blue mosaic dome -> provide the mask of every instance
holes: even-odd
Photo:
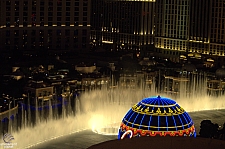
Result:
[[[120,139],[124,137],[126,132],[129,131],[127,137],[146,136],[157,136],[155,135],[164,136],[196,136],[195,128],[192,120],[188,113],[180,106],[173,100],[168,98],[157,96],[159,97],[152,97],[146,98],[141,101],[132,107],[127,113],[123,119],[119,130],[118,139]]]

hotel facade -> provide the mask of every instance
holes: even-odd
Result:
[[[170,58],[174,61],[179,61],[181,55],[187,55],[191,53],[197,55],[197,59],[202,56],[215,59],[220,63],[224,63],[225,39],[225,35],[224,31],[225,25],[225,0],[92,0],[91,41],[95,46],[102,46],[109,50],[135,50],[138,56],[142,51],[149,50],[161,56]],[[154,44],[154,50],[152,47]]]
[[[0,32],[1,36],[0,45],[1,52],[11,52],[15,51],[20,50],[26,53],[33,53],[37,52],[41,48],[52,51],[53,53],[64,52],[73,50],[77,51],[89,49],[90,29],[90,6],[91,8],[90,0],[0,0]]]
[[[182,55],[193,53],[197,55],[209,57],[223,63],[225,55],[225,0],[0,0],[0,36],[1,34],[0,46],[1,52],[11,52],[20,50],[26,53],[35,53],[41,48],[52,51],[54,53],[60,53],[68,51],[84,51],[90,49],[90,45],[112,51],[114,50],[118,51],[125,50],[135,51],[138,56],[149,56],[153,53],[160,56],[170,58],[175,61],[179,61]]]
[[[133,50],[140,54],[141,49],[146,46],[153,44],[154,40],[154,25],[155,17],[154,19],[155,7],[155,0],[141,0],[137,1],[133,0],[122,0],[124,1],[116,0],[92,0],[91,35],[91,41],[94,46],[101,46],[105,49],[110,50]]]
[[[156,24],[155,39],[154,44],[156,48],[158,48],[160,53],[166,54],[170,54],[178,56],[184,53],[197,53],[215,59],[219,62],[224,62],[225,42],[225,33],[224,35],[225,19],[224,15],[225,13],[225,1],[223,0],[166,0],[156,0]]]

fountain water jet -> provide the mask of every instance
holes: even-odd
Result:
[[[40,121],[38,108],[38,100],[37,102],[38,98],[35,98],[35,115],[36,121],[35,119],[36,126]],[[23,109],[22,110],[23,112]]]
[[[80,102],[78,98],[76,98],[75,101],[75,112],[78,116],[80,113]]]
[[[49,101],[49,115],[48,119],[51,120],[53,117],[53,112],[52,108],[51,99]]]
[[[110,132],[111,135],[116,131],[119,126],[118,122],[120,122],[124,115],[131,107],[145,97],[154,96],[159,94],[156,90],[154,82],[149,89],[143,85],[141,88],[134,89],[114,88],[110,89],[104,88],[100,90],[93,90],[90,92],[83,92],[79,98],[71,99],[72,100],[76,100],[74,106],[75,112],[75,116],[71,115],[65,117],[65,116],[60,119],[51,119],[46,122],[39,123],[39,124],[33,127],[26,127],[17,132],[12,133],[15,139],[24,138],[31,138],[29,139],[23,139],[18,141],[18,148],[22,148],[60,136],[66,135],[79,130],[84,129],[91,129],[96,130],[100,133],[106,134]],[[225,96],[223,95],[217,97],[209,96],[207,94],[204,79],[199,81],[196,79],[193,86],[189,87],[191,86],[187,83],[180,85],[180,90],[183,92],[180,92],[179,96],[175,96],[172,94],[164,93],[161,91],[160,95],[177,100],[177,102],[189,112],[192,111],[196,111],[214,109],[220,109],[225,108],[225,101],[223,100]],[[186,93],[188,92],[184,90],[191,90],[191,93]],[[39,121],[42,118],[38,117]],[[64,104],[63,107],[64,110]]]

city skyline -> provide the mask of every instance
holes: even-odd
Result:
[[[225,0],[0,0],[0,48],[1,52],[0,91],[0,127],[2,135],[2,147],[31,148],[91,148],[101,142],[107,141],[103,145],[110,140],[146,136],[150,139],[156,136],[162,136],[158,143],[150,141],[151,145],[160,146],[160,142],[164,142],[165,136],[181,136],[186,142],[180,141],[179,137],[175,137],[179,144],[199,148],[202,141],[209,148],[225,145],[225,125],[224,121],[225,113],[225,37],[224,33],[225,27]],[[191,136],[196,137],[195,142],[183,136]],[[133,147],[138,144],[131,139],[129,145]],[[141,144],[148,144],[137,141]],[[175,141],[171,146],[176,145]],[[24,136],[29,136],[27,140]],[[168,147],[167,143],[163,144]]]
[[[208,0],[204,1],[200,0],[130,0],[123,1],[117,0],[60,0],[56,1],[48,0],[34,0],[30,1],[26,0],[21,1],[17,0],[4,0],[0,2],[1,12],[0,35],[1,33],[0,47],[3,53],[12,53],[16,51],[20,51],[24,53],[35,53],[43,49],[47,50],[53,53],[60,53],[74,51],[83,52],[101,48],[106,51],[117,51],[126,50],[131,52],[135,52],[137,56],[148,57],[153,53],[162,57],[169,58],[174,61],[179,61],[180,56],[190,53],[198,53],[214,59],[220,63],[224,63],[225,39],[224,31],[225,27],[224,19],[225,9],[224,1],[212,0]]]
[[[136,50],[138,53],[144,49],[150,49],[149,44],[154,44],[156,52],[168,57],[174,57],[174,61],[179,61],[179,56],[188,53],[198,53],[210,56],[215,58],[219,56],[219,62],[224,63],[224,40],[225,42],[224,33],[224,19],[221,15],[221,12],[225,11],[223,1],[210,0],[206,1],[180,0],[157,0],[154,2],[138,1],[119,1],[102,0],[93,3],[99,5],[102,3],[101,7],[106,14],[99,14],[104,18],[116,19],[120,16],[120,20],[127,19],[127,25],[123,25],[123,21],[120,21],[117,26],[112,27],[112,24],[116,24],[118,22],[108,21],[106,24],[106,19],[102,20],[101,25],[99,22],[100,20],[95,18],[96,14],[100,13],[97,6],[91,5],[96,9],[96,13],[92,10],[92,25],[91,40],[96,41],[101,45],[110,44],[115,46],[111,46],[115,50],[127,48]],[[121,15],[114,16],[120,12],[116,10],[120,7]],[[111,28],[117,29],[113,31],[106,29],[111,27]],[[128,17],[123,17],[126,16],[133,16],[128,22]],[[131,31],[127,32],[126,30],[131,28],[129,26],[133,27]],[[135,14],[132,13],[129,15],[129,12],[135,12]],[[135,8],[131,6],[135,4]],[[111,13],[112,9],[115,13]],[[98,27],[95,26],[97,22]],[[136,19],[135,16],[139,16]]]

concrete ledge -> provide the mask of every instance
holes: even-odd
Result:
[[[15,116],[18,112],[18,104],[17,106],[11,109],[0,113],[0,119],[1,121],[5,118],[11,119],[10,118],[13,114],[15,118]]]
[[[139,137],[141,138],[136,138],[120,140],[116,140],[108,141],[98,144],[92,146],[87,149],[142,149],[140,148],[145,149],[149,148],[154,149],[225,149],[225,141],[213,139],[203,138],[180,137],[179,137]]]

